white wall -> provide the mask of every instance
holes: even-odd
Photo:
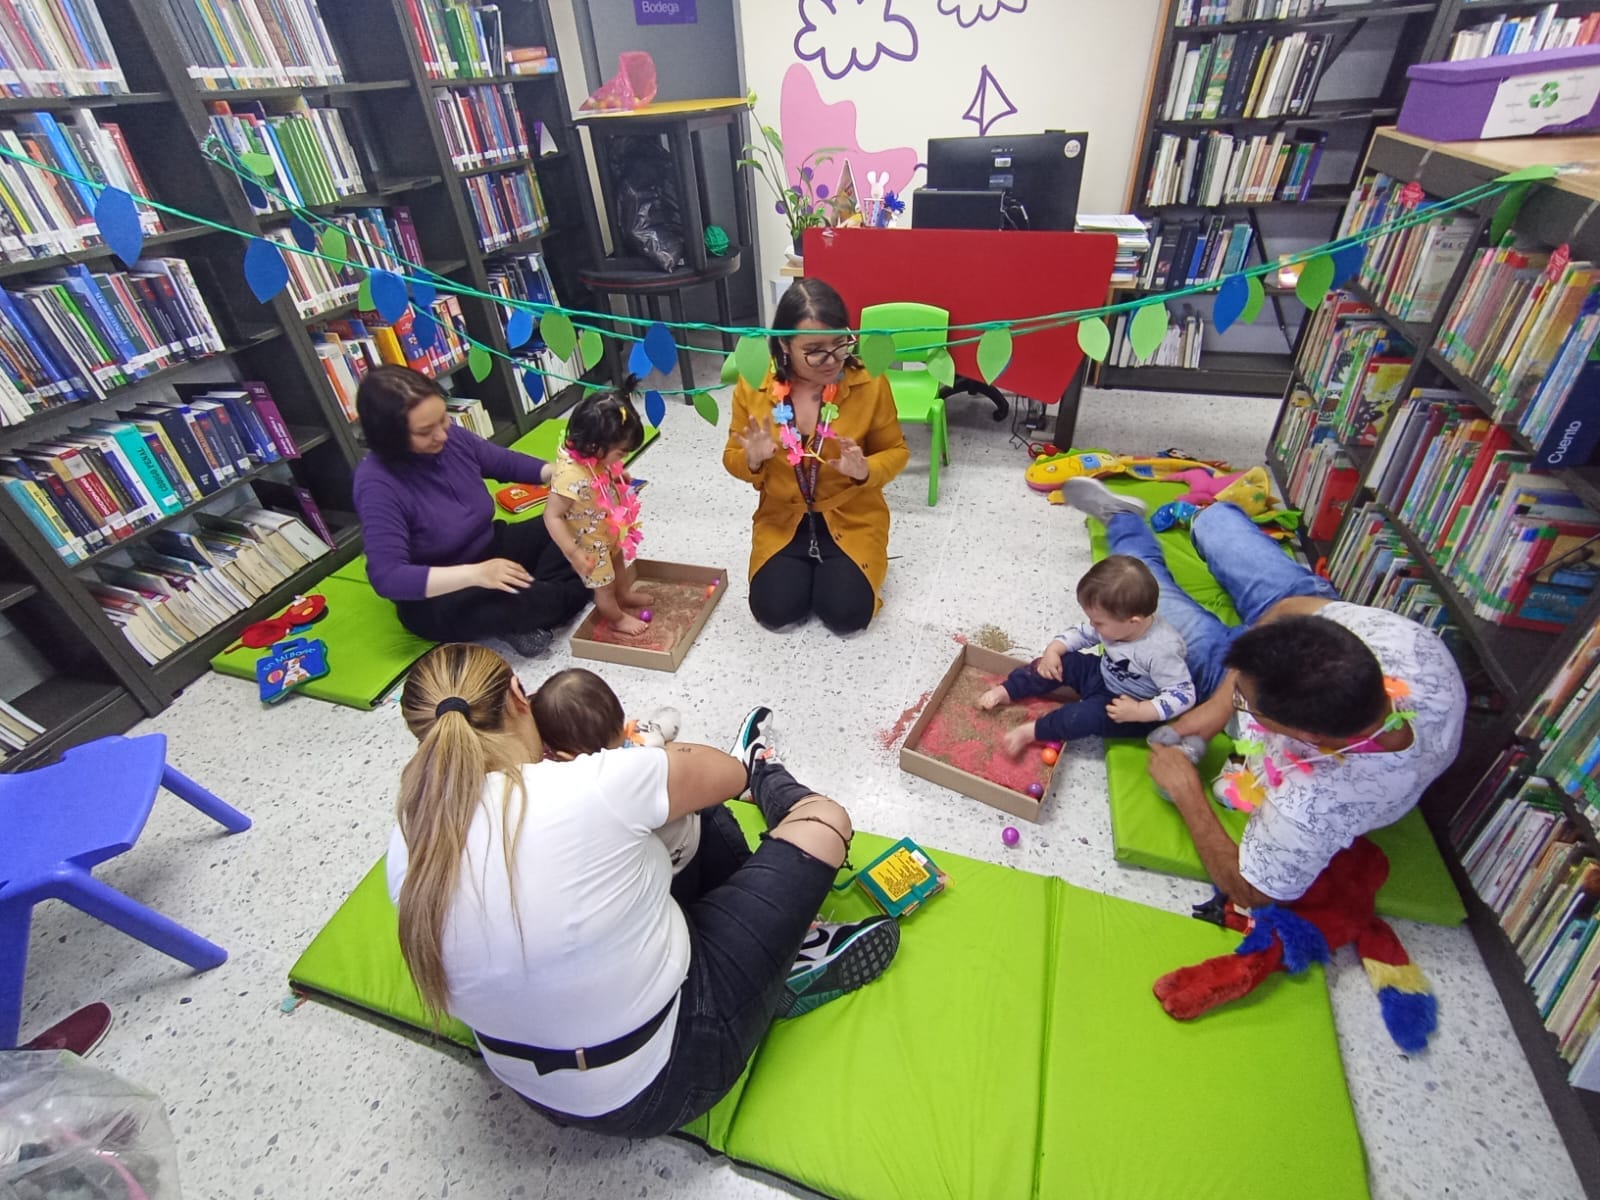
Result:
[[[759,95],[758,117],[779,127],[793,159],[818,146],[846,146],[859,190],[866,195],[866,170],[889,171],[891,190],[906,190],[920,180],[929,137],[1019,134],[1052,129],[1087,130],[1090,136],[1080,207],[1085,212],[1122,211],[1142,117],[1142,99],[1165,0],[737,0],[747,84]],[[765,188],[758,189],[759,241],[764,274],[774,273],[790,240]],[[1006,99],[990,90],[986,112],[972,111],[985,68]],[[988,117],[986,128],[967,115]]]

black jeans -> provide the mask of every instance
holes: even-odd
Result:
[[[703,811],[700,847],[673,882],[672,892],[688,923],[691,959],[682,989],[670,1056],[665,1067],[637,1097],[614,1111],[595,1117],[574,1117],[528,1102],[556,1124],[619,1136],[650,1137],[674,1131],[708,1111],[734,1086],[768,1028],[801,945],[834,880],[836,869],[785,841],[769,837],[752,853],[730,810],[722,806]],[[752,777],[752,795],[770,826],[776,824],[799,799],[810,793],[781,767],[759,763]]]
[[[525,566],[534,581],[525,589],[512,593],[474,586],[432,598],[395,602],[401,623],[416,636],[433,641],[470,641],[481,638],[557,627],[583,609],[590,599],[590,592],[550,536],[541,519],[511,524],[496,519],[486,558],[507,558]]]
[[[803,620],[813,612],[835,633],[847,633],[865,629],[875,612],[875,594],[862,569],[838,547],[821,516],[808,514],[802,518],[793,540],[760,568],[750,582],[750,610],[763,626],[773,630]],[[817,556],[811,554],[813,529]]]
[[[1145,737],[1162,722],[1116,722],[1107,714],[1107,707],[1116,695],[1103,677],[1100,656],[1081,653],[1067,653],[1062,656],[1063,676],[1060,681],[1048,679],[1037,672],[1038,661],[1016,669],[1006,678],[1003,685],[1012,701],[1046,695],[1060,688],[1070,688],[1078,693],[1079,701],[1066,703],[1035,721],[1035,740],[1066,742],[1090,736],[1109,737]]]

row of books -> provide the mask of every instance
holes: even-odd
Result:
[[[1117,239],[1117,248],[1111,279],[1112,283],[1131,283],[1138,279],[1143,269],[1145,257],[1151,249],[1150,226],[1133,214],[1080,214],[1076,218],[1075,229],[1079,232],[1112,233]]]
[[[268,232],[267,237],[285,248],[280,252],[289,269],[289,292],[299,316],[305,318],[343,306],[356,298],[361,279],[367,271],[378,269],[398,272],[405,270],[402,260],[421,266],[422,258],[408,207],[398,206],[392,209],[370,208],[354,210],[326,220],[346,233],[346,260],[360,266],[338,267],[322,258],[298,253],[291,232],[283,227]]]
[[[1531,471],[1529,454],[1512,449],[1508,433],[1475,407],[1446,389],[1416,389],[1396,414],[1395,427],[1375,458],[1369,477],[1376,482],[1377,496],[1405,523],[1479,617],[1494,624],[1559,633],[1580,613],[1600,576],[1588,563],[1590,545],[1600,534],[1600,520],[1561,478]]]
[[[51,4],[15,3],[0,5],[0,91],[9,96],[66,96],[126,93],[128,89],[118,58],[102,22],[95,0],[53,0]]]
[[[1400,230],[1391,230],[1366,243],[1359,279],[1365,289],[1382,308],[1403,320],[1425,323],[1433,320],[1458,263],[1473,245],[1477,223],[1469,214],[1447,216]],[[1409,184],[1378,173],[1359,182],[1344,210],[1336,238],[1349,237],[1392,221],[1410,209],[1415,191]]]
[[[0,259],[14,263],[102,246],[103,240],[93,215],[99,192],[90,182],[114,186],[132,194],[151,195],[119,127],[114,123],[99,123],[91,109],[77,108],[59,116],[45,112],[8,114],[0,124],[0,146],[43,165],[39,168],[10,158],[0,159]],[[140,227],[147,236],[164,228],[155,209],[139,207]]]
[[[1350,516],[1350,535],[1341,539],[1328,558],[1328,577],[1346,601],[1393,611],[1441,634],[1449,642],[1460,641],[1444,601],[1427,572],[1426,565],[1413,554],[1398,531],[1376,505],[1368,503]]]
[[[0,700],[0,761],[15,752],[23,749],[36,737],[45,732],[45,727],[22,712],[16,705]]]
[[[472,169],[526,157],[530,154],[530,140],[511,84],[477,86],[435,92],[434,100],[452,163],[458,169]]]
[[[433,332],[426,344],[418,334],[415,309],[407,309],[395,322],[384,322],[376,312],[364,311],[352,317],[332,320],[310,331],[314,348],[347,420],[357,420],[356,396],[361,380],[369,370],[383,363],[406,366],[437,379],[465,364],[470,348],[460,332],[465,323],[458,298],[453,295],[437,296],[432,306]]]
[[[1164,338],[1149,358],[1140,359],[1134,349],[1129,336],[1131,318],[1129,313],[1119,314],[1113,333],[1113,346],[1106,361],[1108,365],[1120,367],[1154,366],[1195,368],[1199,366],[1205,322],[1191,306],[1185,305],[1181,315],[1170,321]]]
[[[85,586],[106,615],[147,663],[158,663],[262,600],[330,550],[296,516],[250,504],[221,514],[196,512],[194,530],[162,529],[144,543],[128,547],[129,563],[97,562]]]
[[[1302,202],[1310,198],[1327,133],[1312,129],[1297,129],[1291,136],[1281,130],[1269,135],[1237,136],[1213,131],[1201,136],[1161,135],[1145,196],[1146,206],[1177,205],[1207,206],[1275,202]]]
[[[568,385],[567,381],[582,378],[583,372],[580,356],[575,351],[568,360],[561,360],[545,346],[536,331],[532,341],[518,352],[516,364],[517,398],[524,413],[531,413]],[[554,285],[541,253],[525,252],[496,259],[487,272],[488,292],[508,300],[553,306],[560,305]],[[529,394],[524,372],[527,368],[544,375],[537,397]]]
[[[1600,43],[1600,13],[1592,12],[1582,16],[1560,17],[1557,3],[1549,3],[1533,15],[1518,17],[1506,16],[1459,31],[1453,36],[1447,57],[1449,61],[1467,60]]]
[[[465,428],[485,438],[492,439],[495,432],[492,420],[482,402],[478,399],[455,396],[451,396],[446,399],[447,416],[452,424]]]
[[[39,412],[77,401],[105,399],[111,392],[179,362],[202,358],[227,348],[186,261],[174,258],[139,259],[133,270],[96,272],[79,263],[52,272],[31,286],[0,291],[0,426],[18,423]]]
[[[190,77],[206,90],[307,86],[342,83],[345,78],[316,0],[165,0],[165,6],[178,35]]]
[[[178,401],[152,401],[70,430],[52,439],[13,447],[0,457],[0,485],[70,566],[131,536],[135,530],[180,512],[263,465],[299,455],[299,449],[264,384],[251,382],[234,386],[180,385]]]
[[[531,166],[473,176],[461,181],[466,193],[481,249],[487,253],[530,238],[547,230],[549,221],[538,181]]]
[[[1473,888],[1495,914],[1518,956],[1543,1024],[1556,1037],[1558,1053],[1570,1064],[1569,1081],[1576,1086],[1600,1091],[1600,1040],[1593,1035],[1600,1024],[1600,923],[1600,868],[1581,829],[1565,814],[1558,791],[1540,775],[1527,775],[1527,757],[1516,751],[1504,757],[1478,786],[1493,800],[1486,817],[1456,842]]]
[[[1314,429],[1309,443],[1290,466],[1284,489],[1286,498],[1292,506],[1302,510],[1302,527],[1313,541],[1331,541],[1337,533],[1346,509],[1358,486],[1360,473],[1346,452],[1336,440]]]
[[[1552,777],[1581,808],[1592,827],[1600,824],[1600,703],[1596,703],[1596,689],[1600,687],[1600,625],[1594,625],[1572,651],[1560,669],[1554,673],[1518,728],[1518,736],[1536,746],[1543,756],[1541,772]]]
[[[297,207],[332,204],[347,196],[357,195],[367,190],[361,163],[345,128],[341,111],[332,107],[313,107],[299,99],[273,101],[273,106],[287,111],[273,111],[260,102],[207,102],[211,129],[239,155],[262,154],[273,162],[274,178],[266,180],[271,190],[248,187],[244,188],[256,212],[282,211],[291,204]]]
[[[1165,120],[1225,120],[1307,115],[1335,38],[1330,34],[1293,33],[1281,36],[1264,30],[1224,34],[1197,42],[1181,42],[1177,47],[1162,111]]]
[[[1510,234],[1499,247],[1486,248],[1478,254],[1437,336],[1437,351],[1460,372],[1480,385],[1494,401],[1496,418],[1518,419],[1534,401],[1580,323],[1586,304],[1600,286],[1600,273],[1592,262],[1569,261],[1564,249],[1553,253],[1518,247]],[[1587,335],[1571,347],[1580,363],[1593,343],[1593,322],[1587,323]]]
[[[405,11],[429,79],[449,79],[493,76],[501,74],[507,58],[499,5],[481,5],[439,0],[405,0]]]
[[[1375,446],[1396,403],[1416,353],[1414,347],[1390,331],[1369,305],[1345,291],[1330,293],[1310,317],[1297,359],[1301,378],[1316,399],[1320,414],[1333,430],[1335,437],[1350,445]]]
[[[1229,222],[1218,213],[1207,219],[1163,224],[1159,219],[1152,223],[1151,247],[1145,258],[1144,269],[1138,279],[1139,286],[1148,290],[1167,290],[1219,279],[1245,268],[1253,240],[1253,229],[1247,221]]]
[[[1265,20],[1280,20],[1304,17],[1322,10],[1325,0],[1178,0],[1173,22],[1179,26],[1190,26]]]

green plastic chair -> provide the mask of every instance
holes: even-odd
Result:
[[[861,327],[868,330],[905,331],[892,333],[898,356],[896,365],[887,371],[900,423],[927,424],[931,430],[928,504],[933,506],[937,504],[940,466],[950,462],[945,402],[939,382],[930,374],[925,365],[933,350],[944,344],[950,314],[944,309],[920,303],[900,302],[870,306],[861,312]],[[918,364],[910,369],[905,364]]]

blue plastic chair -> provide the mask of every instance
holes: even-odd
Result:
[[[14,1048],[18,1042],[32,910],[41,899],[59,899],[200,971],[225,962],[227,951],[92,877],[92,868],[131,849],[145,826],[158,790],[163,786],[234,833],[250,828],[250,819],[165,763],[166,737],[153,734],[135,738],[107,737],[70,750],[59,763],[29,772],[0,776],[0,1048]]]

